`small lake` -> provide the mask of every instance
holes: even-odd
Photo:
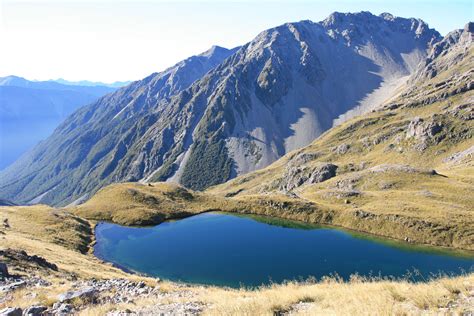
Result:
[[[423,280],[440,273],[455,275],[474,270],[474,256],[470,253],[464,253],[410,245],[389,240],[374,238],[337,229],[263,217],[233,215],[221,213],[207,213],[176,221],[163,223],[153,227],[128,227],[107,223],[100,223],[96,229],[96,238],[95,255],[104,260],[114,263],[120,267],[167,280],[235,287],[241,286],[254,286],[287,280],[306,279],[311,276],[318,278],[336,274],[345,279],[356,273],[365,276],[379,276],[404,277],[409,272],[419,271],[409,278],[416,280]]]

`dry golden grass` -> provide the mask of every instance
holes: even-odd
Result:
[[[304,302],[306,306],[299,313],[295,310],[295,314],[320,315],[396,315],[419,314],[438,311],[460,295],[470,295],[474,287],[474,274],[465,277],[447,278],[427,283],[421,283],[415,284],[407,282],[379,281],[369,281],[355,278],[350,282],[341,282],[330,278],[325,282],[310,284],[291,283],[283,285],[275,285],[257,290],[234,290],[214,288],[204,289],[201,294],[202,300],[211,304],[210,308],[205,311],[204,315],[273,315],[278,311],[292,311],[296,304]],[[473,307],[464,305],[458,309],[466,311]]]
[[[189,301],[202,302],[206,307],[202,315],[274,315],[278,312],[289,312],[295,315],[409,315],[432,314],[454,314],[472,311],[474,284],[474,274],[453,278],[444,278],[426,283],[412,283],[404,281],[367,280],[356,277],[349,282],[343,282],[333,278],[316,283],[297,283],[293,282],[280,285],[276,284],[252,290],[211,287],[187,287],[195,295],[190,299],[177,296],[171,296],[165,299],[138,299],[132,303],[96,305],[81,311],[80,315],[103,315],[108,312],[129,310],[134,311],[156,305],[162,305]],[[173,287],[170,291],[177,290]]]
[[[57,209],[44,205],[36,205],[32,206],[0,207],[0,219],[4,220],[8,219],[9,224],[19,236],[33,236],[34,240],[46,241],[65,246],[66,248],[83,251],[86,251],[92,234],[92,229],[89,222],[81,218],[72,215],[68,212],[62,209]]]

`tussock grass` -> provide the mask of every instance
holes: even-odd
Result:
[[[292,282],[281,285],[273,285],[254,290],[235,290],[215,288],[205,289],[201,294],[203,300],[210,303],[211,307],[205,311],[204,315],[274,315],[275,312],[292,311],[298,303],[307,302],[305,309],[300,311],[296,310],[294,314],[311,315],[396,315],[417,314],[438,311],[459,295],[468,295],[474,286],[474,275],[469,275],[464,277],[450,278],[444,278],[426,283],[413,283],[406,281],[390,281],[355,277],[349,282],[343,282],[337,279],[329,278],[317,283],[309,284]],[[468,309],[467,305],[461,308]]]
[[[89,222],[79,217],[71,215],[68,211],[61,209],[57,209],[44,205],[27,206],[0,207],[0,219],[7,220],[12,230],[16,232],[20,237],[25,235],[34,236],[34,239],[50,242],[55,244],[62,245],[67,248],[84,252],[87,251],[88,245],[91,241],[92,229]]]

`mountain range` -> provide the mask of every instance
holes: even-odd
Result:
[[[267,166],[289,152],[307,145],[328,129],[356,115],[366,113],[393,100],[407,83],[408,79],[426,59],[428,53],[443,37],[421,20],[395,17],[386,13],[376,16],[368,12],[356,13],[334,13],[321,22],[304,21],[286,24],[264,31],[249,43],[231,50],[215,47],[204,53],[187,59],[164,71],[135,82],[80,109],[67,118],[50,137],[0,174],[1,197],[20,203],[44,203],[59,205],[82,202],[103,186],[113,182],[134,181],[146,182],[159,181],[178,182],[189,188],[201,190],[232,178]]]
[[[114,88],[99,86],[90,87],[66,85],[48,81],[32,81],[16,76],[0,77],[0,169],[4,168],[15,161],[19,156],[50,135],[57,126],[69,115],[82,106],[94,101],[99,97],[116,90]]]
[[[127,85],[131,83],[131,81],[117,81],[112,83],[108,83],[93,81],[84,80],[76,81],[70,81],[60,78],[55,80],[49,80],[52,82],[56,82],[64,85],[83,86],[102,86],[114,88],[119,88]]]

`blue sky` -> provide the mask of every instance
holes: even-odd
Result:
[[[474,20],[473,0],[461,0],[365,1],[265,1],[216,1],[156,1],[84,0],[80,1],[58,0],[0,0],[0,35],[2,46],[0,53],[0,76],[13,74],[41,80],[61,77],[70,80],[88,79],[109,82],[119,80],[133,80],[142,78],[153,72],[162,70],[180,60],[203,51],[215,44],[231,48],[248,42],[262,30],[287,22],[306,20],[320,21],[334,11],[347,12],[370,11],[375,14],[389,12],[397,16],[421,18],[444,35],[451,30],[463,27],[466,22]]]

